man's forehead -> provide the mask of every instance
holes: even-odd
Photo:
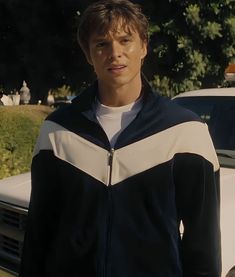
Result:
[[[98,36],[96,35],[103,36],[124,35],[124,34],[128,35],[132,35],[135,33],[137,33],[137,27],[132,23],[127,21],[127,19],[121,18],[114,18],[108,23],[102,24],[93,29],[92,35]]]
[[[120,20],[116,22],[110,22],[112,23],[108,26],[103,27],[95,29],[91,35],[91,37],[105,37],[122,36],[126,36],[124,35],[132,36],[136,34],[137,32],[137,28],[132,24],[127,24],[121,20]]]

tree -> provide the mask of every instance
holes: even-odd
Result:
[[[0,0],[0,83],[6,92],[20,88],[23,80],[27,82],[31,92],[34,103],[39,99],[45,101],[49,90],[61,87],[65,85],[70,86],[73,91],[78,91],[83,86],[92,82],[95,77],[93,70],[86,62],[83,54],[77,43],[76,34],[77,24],[79,20],[78,11],[82,14],[85,8],[91,3],[98,0],[39,0],[35,1],[29,0]],[[181,91],[202,87],[217,86],[223,84],[224,70],[230,59],[235,56],[235,0],[212,0],[208,1],[182,0],[168,0],[164,1],[146,0],[131,0],[140,4],[151,20],[149,54],[144,64],[144,72],[148,78],[157,89],[170,96]]]
[[[150,45],[151,67],[155,68],[155,72],[152,78],[152,85],[163,93],[169,96],[188,90],[206,87],[214,87],[221,86],[224,81],[224,71],[229,62],[235,55],[235,0],[213,0],[209,1],[181,0],[169,0],[163,4],[159,1],[152,12],[150,31],[151,40]]]
[[[86,66],[85,58],[79,48],[76,37],[76,11],[79,10],[82,2],[73,0],[39,0],[35,1],[27,0],[22,1],[18,0],[0,0],[0,83],[3,87],[5,92],[8,93],[15,88],[19,89],[22,85],[23,80],[26,80],[31,91],[33,104],[39,99],[45,102],[49,90],[60,87],[64,85],[70,86],[73,91],[77,91],[80,87],[84,85],[84,81],[87,83],[91,81],[94,75],[90,67]]]

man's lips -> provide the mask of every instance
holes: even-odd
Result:
[[[108,66],[108,71],[115,72],[119,72],[126,68],[126,65],[114,65],[109,67]]]

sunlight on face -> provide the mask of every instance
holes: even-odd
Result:
[[[105,34],[93,33],[90,39],[90,54],[88,58],[88,62],[93,66],[96,73],[99,81],[104,82],[111,84],[122,84],[135,80],[135,78],[140,78],[140,74],[142,62],[147,53],[147,48],[146,43],[141,40],[139,35],[135,28],[131,26],[124,27],[121,21],[112,28]]]

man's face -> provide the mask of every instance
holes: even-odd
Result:
[[[143,58],[147,55],[147,48],[146,44],[141,40],[137,31],[132,29],[131,28],[129,32],[123,28],[122,24],[118,24],[114,31],[109,31],[106,35],[93,34],[90,39],[90,55],[88,58],[88,62],[93,66],[98,78],[99,82],[103,82],[107,85],[114,87],[119,87],[123,85],[127,84],[140,78],[140,72]]]

